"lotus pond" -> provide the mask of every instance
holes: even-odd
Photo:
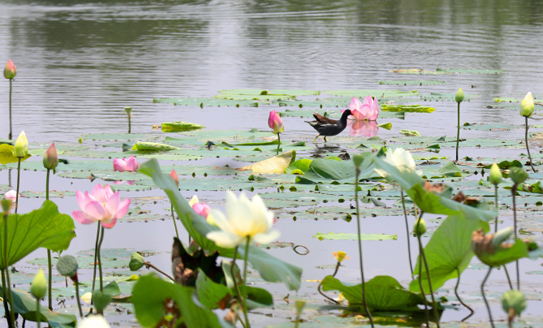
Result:
[[[111,327],[171,327],[183,321],[189,327],[230,327],[226,319],[239,314],[238,328],[247,321],[242,306],[246,306],[251,327],[351,327],[371,324],[364,302],[375,325],[418,326],[426,324],[453,327],[487,327],[491,325],[480,287],[489,272],[484,287],[494,326],[508,326],[508,315],[502,307],[502,297],[519,307],[519,296],[505,292],[520,289],[527,304],[520,317],[515,315],[511,325],[539,327],[543,321],[541,266],[542,224],[542,132],[539,75],[533,71],[541,45],[519,52],[525,37],[538,39],[542,6],[497,1],[494,9],[464,1],[449,4],[431,0],[423,9],[406,3],[392,10],[383,2],[252,3],[222,2],[166,3],[124,2],[2,1],[0,5],[0,55],[18,65],[15,79],[5,79],[0,90],[0,193],[19,188],[18,214],[10,214],[0,229],[0,240],[10,242],[7,262],[18,326],[36,326],[36,302],[30,286],[40,268],[48,279],[48,249],[52,251],[52,311],[48,311],[48,294],[41,299],[42,325],[74,328],[80,316],[77,299],[81,299],[81,314],[102,310]],[[204,219],[208,205],[213,217],[240,205],[227,205],[227,191],[253,199],[258,194],[274,217],[268,233],[281,232],[270,243],[252,241],[248,250],[243,243],[235,250],[205,236],[216,228]],[[337,120],[355,97],[362,101],[369,95],[377,101],[380,109],[377,121],[349,120],[346,130],[324,142],[308,124],[315,112]],[[114,205],[119,220],[102,220],[106,225],[79,223],[90,219],[85,193],[94,194],[97,186],[109,185],[119,198]],[[21,157],[20,183],[14,143],[21,130],[27,133],[29,156]],[[410,152],[416,164],[414,171],[388,157],[401,148]],[[54,141],[60,162],[49,174],[42,161]],[[533,92],[535,110],[528,120],[519,114],[525,94]],[[271,111],[277,112],[284,127],[279,140],[267,123]],[[361,230],[365,303],[362,295],[357,226],[357,211]],[[456,161],[458,91],[462,91],[458,157]],[[495,162],[503,176],[496,190],[489,172]],[[516,226],[515,235],[532,243],[515,241],[511,230],[493,236],[497,214],[498,230]],[[9,137],[9,80],[12,86],[13,138]],[[72,276],[69,254],[77,261],[77,295]],[[419,260],[418,229],[429,269]],[[6,269],[4,245],[0,242],[0,269]],[[168,175],[174,170],[178,176],[179,188]],[[427,229],[423,232],[416,218],[422,216]],[[96,248],[97,227],[104,241]],[[475,312],[462,305],[455,292],[459,272],[458,297]],[[139,164],[139,172],[134,172],[130,156]],[[526,121],[531,161],[525,143]],[[95,267],[94,289],[99,291],[90,302]],[[200,205],[187,204],[196,194]],[[68,263],[56,269],[60,256]],[[267,218],[270,213],[253,204]],[[482,228],[486,235],[472,234]]]

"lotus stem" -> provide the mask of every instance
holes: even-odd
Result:
[[[36,319],[37,323],[37,328],[40,328],[41,326],[41,321],[40,304],[40,300],[37,296],[36,298],[36,310],[38,314]]]
[[[511,290],[513,290],[513,288],[510,276],[507,268],[506,265],[503,265],[504,270],[507,278],[510,289]]]
[[[4,306],[5,315],[8,323],[8,327],[11,328],[13,327],[13,323],[11,319],[11,312],[8,307],[8,302],[2,302]],[[5,300],[7,293],[7,284],[5,276],[5,269],[1,269],[1,273],[3,290],[2,295]]]
[[[51,311],[53,310],[52,305],[52,265],[51,250],[47,249],[48,263],[48,307]],[[46,200],[49,200],[49,187],[50,169],[47,169],[46,178]]]
[[[494,325],[490,308],[489,304],[486,298],[484,290],[484,286],[492,270],[492,267],[489,267],[489,269],[481,285],[481,290],[482,296],[486,306],[489,316],[490,321],[492,328],[494,328]]]
[[[457,131],[456,150],[456,162],[458,162],[459,156],[458,157],[459,147],[460,129],[460,102],[458,102],[457,113]]]
[[[372,328],[374,327],[373,319],[367,305],[365,291],[365,282],[363,266],[363,257],[361,235],[361,230],[359,210],[358,193],[358,182],[360,174],[360,169],[357,165],[356,169],[355,186],[355,200],[356,204],[357,224],[358,245],[359,251],[359,257],[361,277],[362,295],[362,301],[364,309],[367,315],[370,322]]]
[[[131,115],[132,114],[128,113],[128,134],[132,133],[131,132]]]
[[[460,282],[460,278],[461,274],[457,266],[456,268],[457,276],[458,276],[456,285],[454,291],[457,298],[460,303],[465,307],[470,310],[471,313],[467,316],[461,320],[462,322],[466,320],[474,314],[474,310],[469,306],[465,303],[463,302],[458,293],[458,289]]]
[[[503,265],[504,270],[509,284],[511,290],[513,289],[511,280],[506,265]],[[499,211],[498,196],[498,185],[495,185],[495,200],[496,210]],[[497,215],[495,222],[495,233],[497,232],[498,224],[498,217]],[[466,320],[468,318],[467,316]]]
[[[98,257],[98,250],[99,240],[101,228],[100,222],[96,222],[98,223],[97,227],[97,231],[95,245],[94,265],[93,275],[92,286],[92,293],[93,293],[95,289],[96,276]],[[93,301],[91,299],[91,306],[93,303]],[[91,308],[91,313],[92,311],[92,307]]]
[[[278,141],[278,146],[276,151],[276,155],[280,154],[279,153],[280,145],[281,145],[280,138],[280,133],[277,133]]]
[[[8,253],[7,249],[8,245],[7,238],[8,240],[8,215],[4,213],[3,217],[4,221],[4,243],[3,248],[4,252],[4,256],[6,279],[6,284],[3,286],[6,287],[7,285],[7,294],[9,302],[10,309],[9,313],[11,324],[13,327],[15,324],[14,310],[13,301],[13,296],[11,288],[10,278],[9,274]],[[5,292],[4,290],[4,295],[6,295]],[[18,197],[18,192],[17,195]]]
[[[525,139],[526,147],[530,163],[531,169],[532,167],[533,172],[537,172],[534,167],[529,148],[528,139],[528,131],[529,127],[528,122],[528,116],[526,116],[525,119]]]
[[[420,235],[417,235],[419,246],[420,254],[424,263],[425,268],[427,276],[429,289],[433,304],[432,306],[435,317],[436,323],[438,328],[440,327],[439,323],[439,319],[440,319],[433,291],[430,274],[428,264],[425,256],[424,249],[422,246],[421,237]],[[423,213],[422,211],[419,220],[417,220],[417,228],[414,230],[418,231],[418,226],[420,223],[420,219],[421,221]],[[423,273],[419,271],[419,276]]]
[[[103,292],[103,276],[102,272],[101,253],[101,248],[103,240],[104,233],[105,231],[103,227],[101,227],[100,239],[97,251],[98,261],[99,267],[100,287],[100,292]]]
[[[165,276],[172,281],[175,281],[174,278],[169,275],[152,264],[152,263],[145,261],[144,264],[145,265],[147,269],[152,268],[158,272]]]
[[[419,284],[419,287],[421,291],[424,302],[425,315],[426,323],[426,327],[430,328],[430,325],[428,305],[427,299],[423,288],[421,275],[422,269],[422,262],[419,257],[419,269],[418,267],[419,274],[417,279]],[[421,249],[422,248],[419,240],[418,238],[419,246],[419,253]]]
[[[178,229],[175,221],[175,216],[174,207],[172,203],[171,205],[171,212],[174,225],[177,239],[179,239]]]
[[[518,186],[515,182],[511,188],[512,196],[513,211],[514,223],[514,236],[515,242],[517,239],[517,225],[516,204],[516,191]],[[517,259],[515,262],[516,268],[517,288],[520,292],[520,281],[519,266],[519,262]]]
[[[10,126],[9,135],[9,140],[12,140],[12,79],[8,79],[10,80],[9,97],[9,122]]]
[[[18,164],[17,177],[17,181],[16,200],[16,204],[14,212],[16,215],[19,207],[20,196],[19,194],[20,186],[20,177],[21,159],[23,158],[18,157]]]
[[[322,280],[320,284],[319,284],[317,289],[319,293],[320,294],[327,299],[333,303],[337,304],[341,304],[339,302],[326,295],[322,292]],[[331,277],[335,277],[335,276],[337,273],[342,262],[338,261],[335,268],[334,272]]]
[[[246,303],[248,291],[247,293],[247,276],[248,258],[250,242],[250,237],[248,236],[247,235],[246,240],[244,262],[243,283],[245,288],[244,289],[244,297],[243,295],[244,300],[242,306],[243,304],[243,310],[245,318],[246,328],[250,328],[250,324],[248,316],[247,303]]]
[[[83,318],[83,314],[80,302],[79,288],[79,284],[77,278],[75,281],[75,288],[77,303],[80,316],[80,318]]]
[[[240,246],[236,246],[234,252],[233,261],[232,259],[230,271],[232,279],[233,279],[234,287],[236,289],[238,301],[241,304],[243,304],[243,301],[239,287],[237,283],[236,278],[234,273],[235,263],[237,257],[238,251],[238,247]],[[245,323],[239,318],[240,323],[241,323],[244,328],[246,327]]]
[[[407,213],[405,205],[405,199],[403,191],[404,190],[400,188],[401,192],[401,197],[402,205],[406,227],[406,232],[407,246],[409,263],[411,275],[412,278],[413,276],[413,267],[411,255],[410,244],[410,239],[409,226],[408,222]]]

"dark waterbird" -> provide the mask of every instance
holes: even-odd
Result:
[[[320,133],[316,136],[313,142],[315,142],[319,136],[324,136],[324,140],[326,143],[326,136],[333,136],[337,135],[343,131],[346,127],[347,123],[347,117],[352,114],[350,110],[345,110],[339,120],[330,119],[317,113],[313,114],[315,121],[305,121],[308,123],[316,130]]]

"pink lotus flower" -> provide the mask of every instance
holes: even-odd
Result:
[[[120,159],[114,159],[113,163],[114,169],[114,171],[124,172],[125,171],[130,172],[134,172],[138,170],[139,166],[138,162],[136,160],[132,154],[127,160],[126,158]]]
[[[10,201],[11,202],[10,209],[11,210],[13,210],[15,207],[17,203],[17,192],[14,190],[10,190],[4,194],[4,198]]]
[[[17,73],[16,67],[11,59],[9,59],[4,69],[4,77],[7,79],[14,79]]]
[[[52,143],[45,153],[43,159],[43,163],[44,167],[51,170],[55,170],[57,166],[59,161],[57,151],[54,143]]]
[[[375,121],[379,114],[379,108],[378,101],[373,99],[371,96],[367,96],[362,104],[359,99],[353,97],[349,105],[351,111],[356,120],[360,120]]]
[[[170,174],[170,178],[171,176],[172,178],[176,184],[176,185],[179,189],[179,178],[177,174],[173,168]]]
[[[350,120],[348,123],[348,127],[350,127],[350,132],[348,133],[352,136],[357,136],[372,137],[377,135],[379,129],[376,121],[354,120]]]
[[[210,207],[210,206],[205,203],[200,203],[198,198],[196,195],[190,200],[189,204],[197,214],[202,216],[207,219],[209,213]]]
[[[281,118],[278,113],[274,110],[270,112],[268,122],[269,127],[271,128],[274,134],[282,133],[284,130],[284,126]]]
[[[130,203],[130,199],[120,200],[119,191],[114,193],[109,185],[102,186],[98,184],[93,189],[89,195],[88,190],[84,195],[81,191],[76,191],[76,195],[79,206],[84,211],[75,210],[72,214],[75,219],[80,223],[85,224],[90,224],[97,221],[101,221],[102,226],[109,229],[113,227],[119,219],[127,214]]]

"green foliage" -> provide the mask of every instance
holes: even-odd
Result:
[[[26,214],[12,214],[8,216],[8,230],[7,234],[8,238],[8,262],[6,265],[4,257],[0,255],[0,268],[5,269],[9,266],[14,264],[41,246],[56,252],[62,251],[68,249],[71,241],[75,236],[73,219],[68,215],[59,213],[58,208],[54,202],[47,200],[43,203],[41,208]],[[4,236],[4,224],[0,224],[0,236]],[[3,243],[0,243],[0,254],[4,254]]]
[[[206,127],[204,126],[199,124],[187,122],[177,121],[175,122],[165,122],[161,124],[162,131],[165,132],[173,132],[188,131],[202,129]]]
[[[529,253],[528,244],[518,238],[511,247],[503,248],[505,247],[497,247],[493,254],[489,252],[484,252],[480,254],[477,254],[478,258],[484,263],[492,267],[498,267],[505,264],[515,261],[522,258],[529,257]]]

